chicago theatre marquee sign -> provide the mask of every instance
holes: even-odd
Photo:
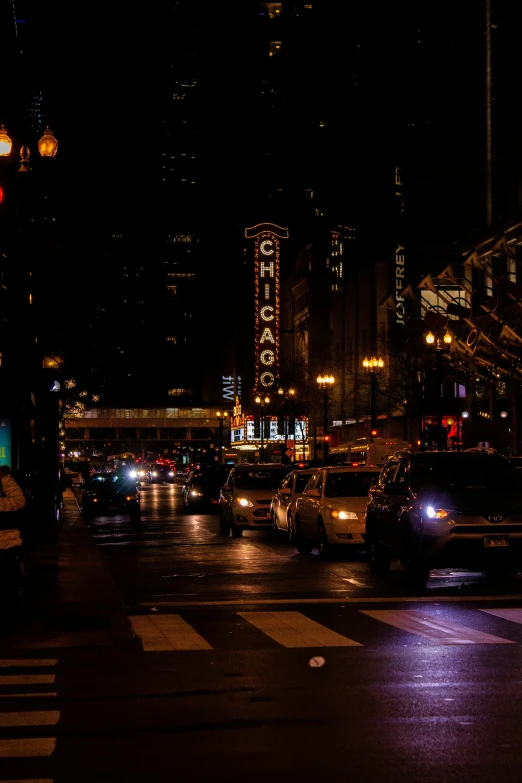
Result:
[[[265,392],[274,391],[278,383],[280,360],[280,240],[288,238],[288,229],[269,223],[262,223],[245,230],[245,238],[255,239],[254,258],[255,268],[254,272],[255,286],[255,375],[254,388],[256,392]]]

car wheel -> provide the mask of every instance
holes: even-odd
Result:
[[[332,547],[329,541],[324,524],[321,520],[318,524],[318,542],[319,555],[325,559],[330,557],[332,553]]]
[[[367,537],[366,540],[366,552],[370,571],[374,574],[383,574],[389,571],[391,563],[391,558],[386,554],[378,543]]]
[[[295,522],[295,538],[294,542],[299,553],[302,554],[310,554],[313,548],[313,543],[305,538],[302,533],[301,526],[298,517],[296,517]]]

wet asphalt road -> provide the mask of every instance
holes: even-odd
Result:
[[[0,780],[106,781],[310,781],[473,782],[504,781],[518,783],[522,777],[522,747],[519,728],[522,720],[522,585],[519,576],[491,583],[481,574],[437,570],[423,590],[407,587],[397,564],[385,579],[371,575],[360,551],[329,560],[299,555],[293,546],[273,542],[271,531],[247,533],[239,540],[220,536],[217,514],[184,514],[181,509],[179,485],[154,485],[142,487],[142,520],[137,524],[123,517],[93,519],[89,528],[120,591],[130,621],[138,631],[135,645],[56,650],[54,668],[36,667],[35,672],[56,671],[55,697],[3,700],[0,709],[60,712],[56,725],[38,729],[43,738],[55,737],[56,744],[49,756],[3,759],[0,739]],[[9,727],[0,737],[24,736],[28,729]],[[51,686],[31,684],[33,691]]]

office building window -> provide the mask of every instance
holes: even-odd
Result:
[[[281,52],[282,45],[282,41],[270,41],[269,44],[269,56],[271,57]]]
[[[282,2],[260,2],[260,15],[264,16],[268,16],[270,18],[275,18],[281,15],[282,9]]]

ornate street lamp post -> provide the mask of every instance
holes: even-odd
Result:
[[[452,336],[447,330],[442,338],[436,337],[430,330],[425,337],[426,344],[435,350],[436,354],[437,399],[437,419],[436,436],[437,450],[444,450],[446,446],[442,425],[443,413],[443,370],[442,355],[444,350],[448,349],[452,342]]]
[[[260,455],[260,462],[264,462],[265,451],[264,440],[264,435],[265,419],[262,413],[260,423],[261,444]],[[268,396],[262,397],[257,395],[255,399],[255,403],[259,405],[264,409],[265,405],[270,403],[270,397]]]
[[[373,437],[377,427],[376,404],[377,380],[377,373],[384,368],[384,361],[381,357],[377,358],[373,356],[372,358],[365,357],[361,365],[370,376],[370,429]]]
[[[323,417],[324,459],[325,464],[327,463],[329,455],[328,414],[328,389],[332,387],[335,381],[333,375],[322,374],[317,377],[317,382],[319,386],[319,389],[323,390]]]

